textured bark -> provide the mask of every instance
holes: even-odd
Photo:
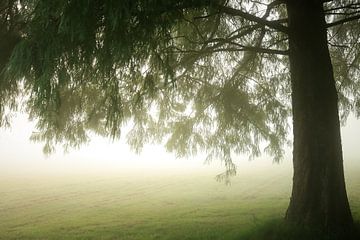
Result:
[[[286,2],[289,20],[289,33],[290,61],[292,88],[293,125],[294,142],[293,157],[294,170],[292,195],[286,215],[287,220],[300,224],[317,226],[331,230],[335,228],[347,229],[352,227],[353,223],[346,192],[343,167],[343,162],[338,111],[338,101],[337,94],[330,56],[327,44],[327,36],[323,8],[321,0],[290,0]]]

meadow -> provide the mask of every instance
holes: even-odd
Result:
[[[0,176],[0,239],[6,240],[17,239],[92,239],[145,240],[157,239],[161,240],[210,239],[243,239],[250,230],[266,222],[282,218],[286,210],[291,190],[291,166],[275,164],[271,167],[255,167],[251,169],[239,169],[238,175],[232,178],[230,186],[215,180],[216,171],[201,171],[193,170],[176,172],[168,171],[118,171],[106,173],[85,173],[77,174],[71,173],[27,174],[4,174]],[[360,220],[360,163],[346,167],[348,194],[355,219]]]

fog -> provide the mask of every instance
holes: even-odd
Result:
[[[31,142],[29,139],[31,132],[35,130],[34,123],[29,122],[25,114],[18,113],[13,120],[11,129],[0,129],[0,175],[4,175],[45,174],[51,175],[58,174],[83,174],[87,173],[106,174],[110,173],[147,174],[171,174],[176,172],[187,173],[191,173],[201,171],[216,174],[220,173],[225,170],[220,161],[215,161],[210,164],[204,164],[204,155],[197,156],[190,158],[176,158],[174,154],[166,152],[162,146],[151,145],[147,145],[140,154],[136,154],[130,150],[129,146],[125,142],[124,138],[117,141],[113,141],[109,139],[94,136],[89,144],[84,145],[79,149],[70,149],[70,152],[66,153],[60,148],[53,154],[49,156],[45,156],[42,151],[43,144]],[[349,168],[353,164],[359,164],[360,149],[358,139],[360,135],[360,121],[350,116],[345,127],[342,127],[342,138],[345,166]],[[273,164],[271,159],[267,156],[263,156],[257,159],[249,161],[247,156],[240,155],[235,158],[239,173],[243,171],[259,171],[274,168],[291,171],[291,148],[288,147],[283,161],[279,164]]]

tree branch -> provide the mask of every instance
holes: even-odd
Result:
[[[288,32],[288,28],[285,26],[281,24],[276,21],[269,21],[263,18],[258,17],[248,13],[241,11],[243,10],[236,9],[229,7],[220,5],[216,5],[215,8],[217,8],[220,12],[235,16],[239,16],[250,21],[255,22],[264,26],[266,26],[287,34]]]
[[[267,5],[267,8],[265,13],[262,17],[262,19],[266,19],[269,15],[272,9],[284,3],[284,0],[276,0],[272,2]]]
[[[332,8],[324,10],[326,12],[337,10],[348,9],[356,9],[360,8],[360,3],[352,3],[354,4],[349,4],[344,6]]]
[[[327,28],[339,25],[352,21],[360,19],[360,15],[356,15],[351,17],[346,18],[330,23],[326,24],[326,28]]]
[[[337,15],[350,16],[355,14],[359,14],[360,13],[360,9],[359,11],[347,12],[326,12],[325,15]]]
[[[238,47],[234,47],[214,48],[210,48],[199,50],[183,50],[176,47],[174,52],[185,53],[192,53],[205,54],[209,54],[219,52],[243,52],[245,51],[258,53],[273,54],[284,55],[288,55],[290,51],[286,50],[270,49],[258,47],[250,46],[240,46],[237,48]]]
[[[271,54],[284,55],[288,55],[290,51],[286,50],[271,49],[258,47],[247,46],[243,46],[241,50],[243,51],[247,51],[259,53]]]

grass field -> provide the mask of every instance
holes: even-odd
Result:
[[[8,240],[15,239],[119,239],[124,240],[137,239],[173,239],[241,239],[246,232],[266,221],[281,218],[286,210],[291,190],[291,171],[288,167],[275,166],[270,169],[265,167],[239,172],[238,176],[234,177],[230,186],[214,181],[215,173],[193,171],[176,173],[166,172],[159,174],[148,172],[139,172],[131,173],[126,171],[103,174],[90,173],[86,174],[62,174],[4,175],[0,176],[0,239]],[[346,169],[347,175],[348,194],[355,219],[360,220],[360,164]]]

